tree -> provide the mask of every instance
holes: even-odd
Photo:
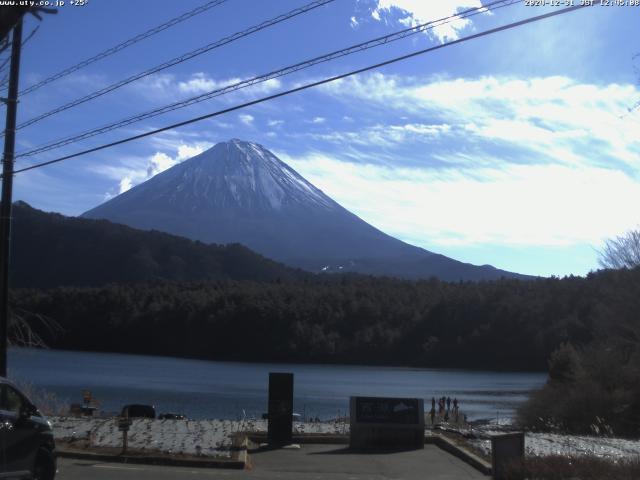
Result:
[[[604,248],[599,253],[599,263],[603,268],[616,269],[626,268],[631,269],[640,266],[640,228],[630,231],[613,239],[606,240]]]

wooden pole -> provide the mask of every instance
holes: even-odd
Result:
[[[20,61],[22,38],[22,19],[19,19],[13,30],[8,98],[4,100],[7,104],[3,166],[2,191],[0,209],[0,376],[7,376],[7,339],[9,319],[9,272],[12,202],[12,196],[17,108]]]

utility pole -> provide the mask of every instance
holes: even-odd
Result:
[[[3,159],[2,188],[0,211],[0,376],[7,376],[7,340],[9,317],[9,270],[12,204],[12,193],[14,165],[15,139],[17,110],[20,61],[22,38],[22,18],[20,18],[13,29],[8,97],[4,100],[7,104],[5,138]]]

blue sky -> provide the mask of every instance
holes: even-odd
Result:
[[[235,137],[262,143],[331,197],[373,225],[405,241],[465,261],[534,275],[582,275],[597,268],[597,250],[605,239],[640,225],[640,111],[628,111],[640,101],[639,58],[640,7],[596,6],[440,50],[364,74],[97,153],[17,175],[14,196],[44,210],[75,216],[219,142]],[[18,131],[17,152],[267,72],[341,48],[480,5],[478,0],[338,0]],[[304,5],[304,1],[227,0],[224,4],[23,97],[20,103],[19,122],[218,39]],[[63,6],[57,16],[47,16],[23,51],[22,88],[202,4],[204,0],[173,2],[89,0],[85,7]],[[18,158],[17,168],[169,124],[451,40],[550,10],[519,3],[302,71],[34,157]],[[27,35],[39,22],[29,18],[24,26]]]

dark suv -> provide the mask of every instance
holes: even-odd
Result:
[[[155,407],[151,405],[133,404],[123,406],[121,414],[122,417],[137,418],[147,418],[156,419],[156,414]]]
[[[0,376],[0,478],[30,478],[36,480],[53,480],[56,473],[56,465],[55,446],[52,429],[50,424],[22,392],[11,382]]]

